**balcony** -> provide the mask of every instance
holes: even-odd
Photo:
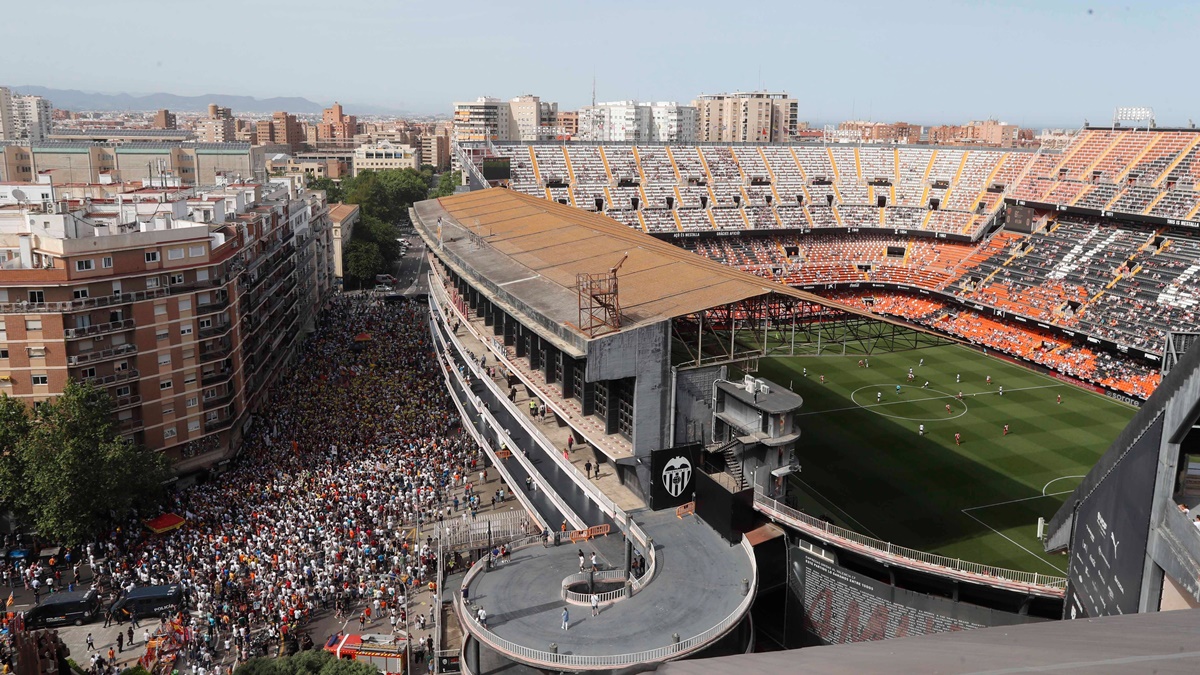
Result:
[[[196,310],[196,314],[199,315],[208,314],[221,311],[229,306],[228,298],[222,298],[206,303],[197,305]]]
[[[220,407],[229,403],[233,398],[233,392],[227,392],[227,393],[211,397],[207,397],[203,399],[203,410],[209,410]]]
[[[183,284],[173,285],[169,287],[169,292],[173,295],[208,290],[221,287],[228,283],[230,277],[220,277],[212,279]]]
[[[64,336],[68,339],[79,339],[101,335],[135,328],[135,323],[133,319],[125,319],[125,320],[100,324],[96,324],[80,328],[68,328],[64,329]]]
[[[99,362],[111,359],[119,358],[123,356],[137,353],[137,349],[136,345],[130,344],[125,344],[117,347],[68,356],[68,366],[75,366]]]
[[[232,416],[227,418],[210,421],[206,421],[204,427],[205,434],[225,429],[231,426],[234,420]]]
[[[203,328],[198,331],[198,335],[200,339],[206,339],[222,335],[228,332],[232,325],[232,323],[224,323],[205,328]]]
[[[115,410],[120,410],[135,407],[140,405],[142,401],[142,397],[139,395],[133,395],[116,398],[114,401],[114,406]]]
[[[144,429],[144,425],[143,420],[134,418],[118,421],[118,430],[120,434],[125,435],[135,433]]]
[[[164,296],[168,294],[168,288],[158,288],[135,292],[85,298],[64,302],[18,302],[0,303],[0,314],[47,313],[61,313],[127,304]]]
[[[221,370],[203,374],[201,381],[201,385],[205,387],[222,383],[228,381],[232,376],[232,368],[226,368]]]
[[[81,382],[100,387],[107,386],[130,380],[138,379],[140,375],[138,370],[134,369],[128,369],[123,371],[109,375],[84,378]]]
[[[204,363],[224,359],[231,353],[231,348],[226,345],[214,348],[202,350],[199,356],[199,362]]]

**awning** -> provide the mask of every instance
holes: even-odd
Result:
[[[363,332],[355,336],[354,341],[357,342],[366,342],[372,340],[372,336],[368,333]]]
[[[186,519],[174,513],[167,513],[146,521],[145,522],[147,529],[156,534],[164,533],[181,527],[186,523]]]

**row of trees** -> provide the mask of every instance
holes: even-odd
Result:
[[[165,481],[171,476],[168,460],[161,453],[149,451],[120,436],[113,414],[113,402],[105,389],[71,381],[59,398],[40,404],[33,410],[17,399],[0,394],[0,508],[12,511],[21,523],[36,529],[41,538],[72,546],[92,540],[126,518],[133,508],[150,515],[162,502]]]
[[[387,273],[401,254],[399,225],[408,222],[408,209],[415,203],[424,199],[452,194],[461,175],[457,172],[442,174],[433,190],[434,178],[432,167],[426,166],[419,171],[412,169],[365,171],[356,176],[344,178],[339,182],[324,177],[310,182],[309,188],[325,190],[329,201],[356,204],[360,207],[360,222],[356,225],[351,241],[343,251],[343,267],[347,288],[363,288],[372,285],[377,274]]]

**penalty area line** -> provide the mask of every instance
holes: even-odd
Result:
[[[997,530],[964,509],[962,513],[1006,540],[1037,559],[1046,565],[1060,573],[1065,575],[1066,571],[1051,563],[1006,535]]]

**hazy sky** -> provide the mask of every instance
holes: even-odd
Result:
[[[0,82],[104,92],[302,96],[324,104],[333,101],[369,103],[425,113],[450,111],[452,102],[487,95],[506,97],[532,92],[570,109],[589,103],[594,73],[598,100],[689,100],[697,94],[761,88],[787,91],[800,100],[800,118],[824,123],[852,117],[930,123],[993,117],[1034,127],[1109,121],[1114,105],[1149,105],[1155,109],[1160,125],[1178,125],[1200,115],[1200,92],[1194,73],[1200,30],[1200,3],[1171,0],[1110,2],[1062,0],[919,2],[836,0],[831,2],[623,0],[592,1],[461,0],[417,3],[400,0],[109,0],[55,0],[36,6],[44,29],[7,30]]]

